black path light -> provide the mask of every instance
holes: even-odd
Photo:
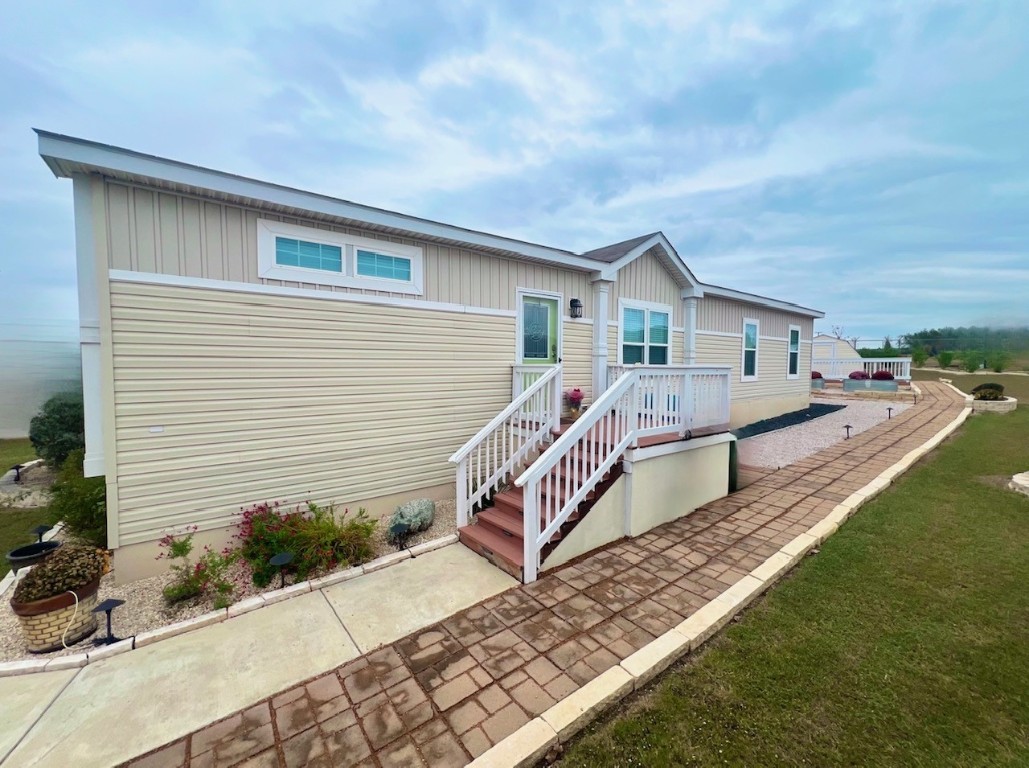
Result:
[[[888,420],[890,420],[892,417],[892,412],[893,408],[891,407],[887,407],[888,416]]]
[[[114,609],[124,604],[124,600],[109,598],[103,601],[94,608],[92,612],[97,614],[102,613],[106,613],[106,623],[107,633],[106,637],[94,640],[94,645],[108,645],[117,642],[121,639],[113,635],[112,630],[112,619],[111,614]]]
[[[848,424],[843,426],[846,431],[846,437],[845,439],[849,440],[850,438],[850,432],[853,427]]]
[[[272,556],[269,560],[269,564],[279,568],[280,576],[280,588],[285,588],[285,566],[289,565],[294,559],[293,553],[289,552],[281,552]]]
[[[43,539],[43,535],[53,528],[51,525],[41,524],[33,528],[31,532],[38,537],[38,543],[42,543]]]

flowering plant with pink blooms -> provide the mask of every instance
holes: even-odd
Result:
[[[583,391],[577,387],[566,392],[566,398],[568,403],[571,408],[580,408],[584,397]]]

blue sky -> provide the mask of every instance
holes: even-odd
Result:
[[[662,229],[702,280],[791,300],[828,312],[820,327],[843,326],[847,336],[874,338],[945,324],[1029,324],[1029,8],[1021,0],[965,2],[587,2],[203,2],[21,3],[5,9],[0,41],[0,224],[7,248],[0,260],[0,333],[24,322],[73,335],[76,315],[70,182],[54,180],[37,155],[32,125],[465,226],[578,250]]]

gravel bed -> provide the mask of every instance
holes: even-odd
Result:
[[[204,597],[167,606],[161,591],[172,581],[172,573],[167,573],[121,585],[114,585],[114,573],[102,577],[98,599],[116,598],[127,601],[113,612],[113,630],[118,637],[127,637],[186,619],[197,617],[214,609],[212,598]],[[47,654],[30,654],[24,650],[18,619],[8,603],[15,587],[11,586],[2,596],[0,608],[0,662],[28,659],[43,659],[85,652],[92,648],[92,639],[103,636],[106,630],[101,616],[101,625],[97,633],[70,648]],[[409,547],[456,532],[456,502],[451,500],[436,502],[435,520],[429,529],[410,538]],[[236,601],[279,588],[278,579],[264,589],[253,585],[247,567],[241,563],[235,565],[231,575],[237,586],[234,597]],[[397,551],[384,540],[389,517],[385,517],[378,526],[372,540],[376,558]],[[67,540],[60,532],[56,538]]]
[[[820,417],[809,422],[748,438],[739,442],[739,463],[747,466],[777,469],[793,463],[845,439],[844,425],[850,424],[852,436],[867,430],[888,419],[887,407],[892,408],[895,416],[912,406],[907,403],[888,401],[863,401],[847,399],[845,408]]]
[[[735,436],[740,440],[766,433],[809,422],[814,419],[822,417],[846,407],[845,404],[811,403],[807,408],[785,414],[753,423],[732,431]]]

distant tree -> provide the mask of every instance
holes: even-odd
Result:
[[[844,330],[843,326],[833,325],[831,332],[834,337],[842,340],[844,337]]]
[[[889,351],[893,350],[893,345],[890,336],[887,335],[884,339],[882,349],[885,351]]]

